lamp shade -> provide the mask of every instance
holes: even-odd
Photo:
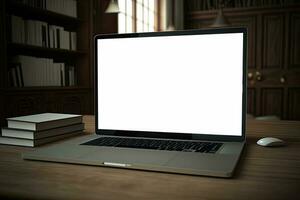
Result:
[[[172,31],[176,30],[175,26],[173,24],[169,24],[166,30],[167,31]]]
[[[117,0],[110,0],[110,2],[106,10],[105,9],[105,13],[118,13],[120,12],[119,7]]]
[[[223,9],[220,9],[218,12],[217,16],[212,25],[210,26],[213,27],[223,27],[230,26],[230,24],[227,19],[224,15],[223,13]]]

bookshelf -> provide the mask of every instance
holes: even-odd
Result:
[[[91,43],[92,33],[91,1],[81,0],[75,0],[77,7],[71,6],[72,10],[55,10],[59,7],[70,8],[71,0],[56,1],[56,5],[46,5],[49,0],[19,1],[4,0],[0,2],[0,44],[4,47],[0,51],[1,66],[0,71],[0,112],[1,127],[5,125],[5,118],[9,117],[46,112],[60,112],[78,114],[93,114],[93,102],[92,98],[93,90]],[[23,85],[13,85],[11,75],[11,67],[14,63],[15,57],[24,57],[29,57],[40,62],[41,64],[41,60],[50,60],[55,64],[61,63],[60,73],[59,85],[53,85],[46,83],[34,86],[25,82]],[[28,26],[29,22],[37,21],[41,24],[46,24],[45,35],[48,37],[35,35],[31,40],[43,40],[43,44],[32,44],[28,42],[31,33],[28,27],[23,34],[23,42],[19,42],[13,41],[12,30],[12,16],[16,16],[24,21],[22,22]],[[38,64],[31,64],[35,66],[34,71],[31,70],[29,74],[34,73],[35,79],[47,76],[54,69],[48,63],[45,68]],[[73,85],[64,83],[65,79],[69,79],[72,75]],[[49,27],[54,26],[51,42]],[[20,61],[22,65],[22,70],[30,70],[24,64]],[[40,25],[34,25],[34,31],[43,30],[36,28]],[[67,37],[62,37],[62,30],[66,33]],[[70,66],[73,68],[73,74],[71,73]],[[57,6],[50,9],[49,6]],[[64,48],[61,46],[64,42]],[[22,77],[24,76],[24,72],[22,72]],[[72,33],[75,37],[71,37]]]
[[[187,12],[196,11],[207,11],[219,9],[221,6],[226,9],[227,8],[233,8],[240,9],[247,8],[245,9],[254,8],[266,8],[271,7],[271,8],[275,7],[279,8],[281,7],[294,5],[298,3],[298,1],[296,0],[189,0],[189,2],[185,4],[185,8]]]

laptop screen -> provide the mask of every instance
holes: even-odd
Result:
[[[195,32],[191,31],[175,34],[134,34],[123,35],[100,38],[96,38],[97,90],[97,101],[98,129],[130,131],[142,131],[160,133],[198,134],[232,136],[242,136],[243,104],[243,93],[244,53],[244,31],[226,32]]]

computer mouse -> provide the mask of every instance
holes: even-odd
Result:
[[[277,138],[271,137],[266,137],[264,138],[263,138],[257,141],[257,144],[261,146],[268,147],[280,146],[284,146],[285,144],[286,143],[282,140]]]

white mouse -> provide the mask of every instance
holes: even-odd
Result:
[[[263,138],[257,141],[257,144],[261,146],[269,147],[280,146],[284,146],[285,144],[286,143],[282,140],[277,138],[271,137],[266,137],[264,138]]]

